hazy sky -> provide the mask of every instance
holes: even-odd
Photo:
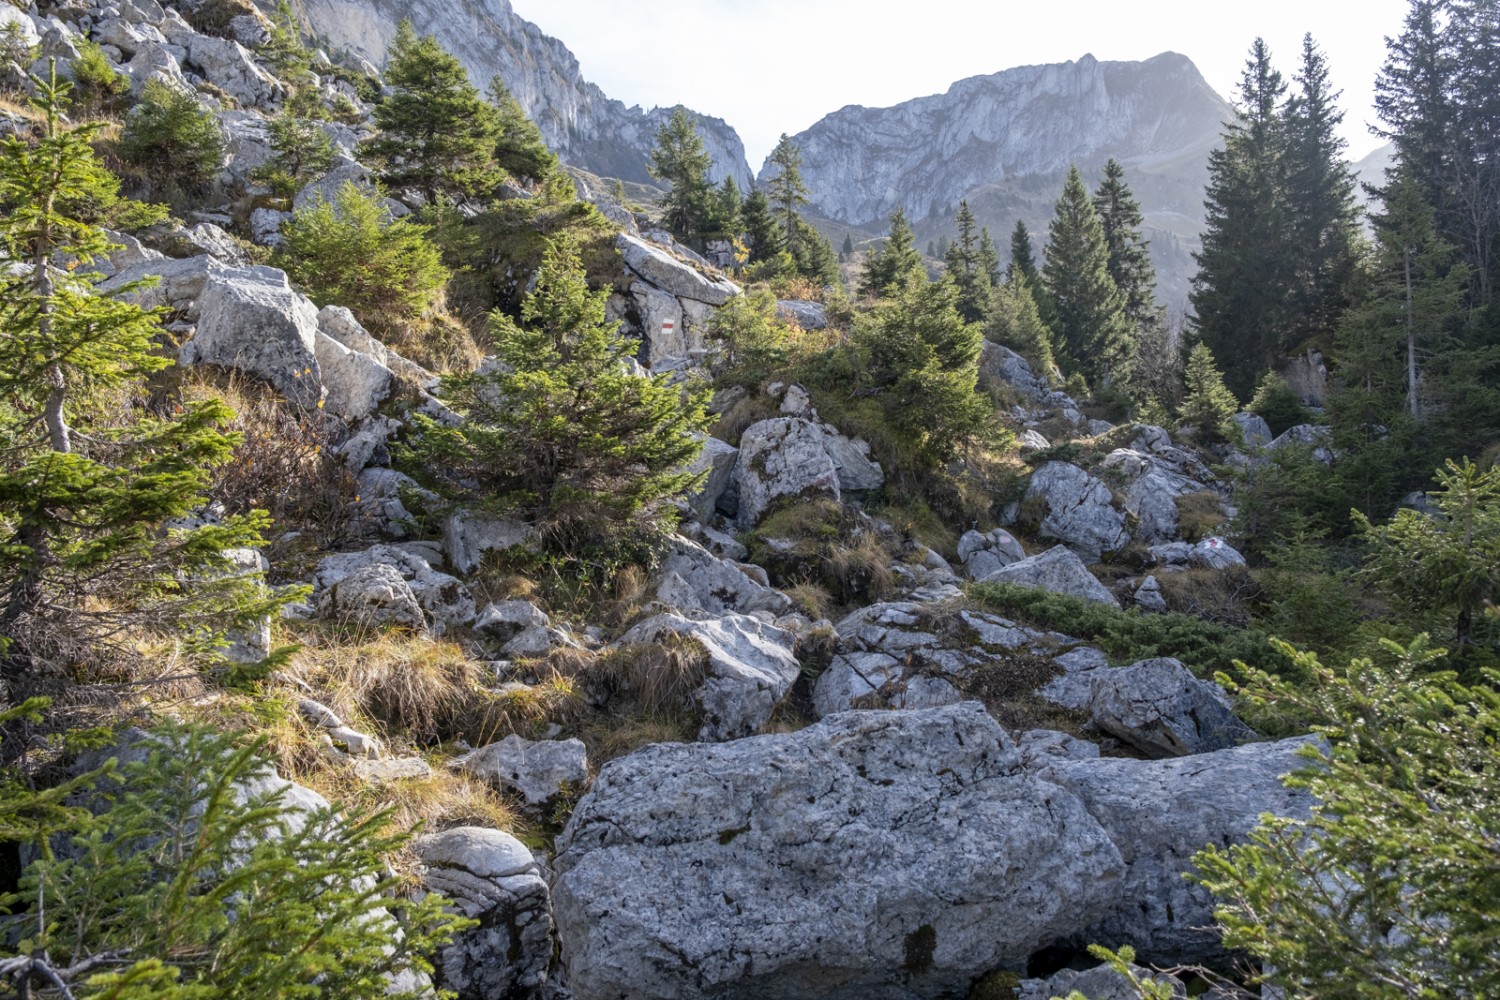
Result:
[[[584,77],[626,104],[671,106],[679,103],[729,122],[744,140],[752,170],[757,170],[782,131],[793,135],[846,104],[882,107],[945,90],[955,81],[1020,65],[1070,61],[1090,52],[1100,60],[1143,60],[1168,49],[1188,55],[1219,93],[1232,100],[1249,47],[1256,35],[1266,38],[1276,66],[1290,80],[1296,71],[1303,34],[1311,32],[1328,57],[1335,87],[1344,91],[1345,136],[1356,159],[1380,144],[1367,130],[1375,76],[1384,58],[1384,36],[1398,34],[1408,5],[1406,0],[1259,0],[1255,2],[1087,0],[1035,0],[1026,4],[959,0],[511,0],[516,11],[562,41],[578,56]]]

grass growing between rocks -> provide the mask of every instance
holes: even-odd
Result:
[[[1256,628],[1237,628],[1179,613],[1145,614],[1135,610],[1124,611],[1076,598],[1013,585],[982,583],[966,587],[967,604],[976,609],[995,613],[1032,627],[1063,632],[1096,646],[1115,663],[1126,664],[1154,657],[1175,657],[1199,678],[1210,679],[1222,672],[1238,682],[1246,679],[1236,660],[1301,684],[1308,681],[1291,660],[1272,648],[1265,633]],[[1243,705],[1247,722],[1271,736],[1288,735],[1295,731],[1295,720]]]

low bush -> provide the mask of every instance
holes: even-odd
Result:
[[[146,180],[154,191],[175,185],[189,187],[201,186],[217,173],[224,156],[224,142],[217,117],[201,105],[194,96],[153,78],[145,83],[138,103],[127,117],[120,144],[120,153],[126,161],[147,171]]]

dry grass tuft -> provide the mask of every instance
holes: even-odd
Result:
[[[737,446],[744,431],[757,422],[779,416],[779,403],[774,399],[759,393],[753,393],[739,399],[719,416],[710,432],[712,436]]]
[[[1156,575],[1169,610],[1191,615],[1209,621],[1240,628],[1247,628],[1251,622],[1253,607],[1263,596],[1259,585],[1250,571],[1244,567],[1233,567],[1227,570],[1196,568],[1175,572],[1163,572]]]
[[[1195,543],[1214,534],[1227,523],[1222,500],[1216,492],[1204,491],[1175,497],[1181,535],[1185,540]]]
[[[598,660],[586,681],[602,696],[601,701],[624,704],[635,714],[650,716],[693,712],[696,708],[694,695],[707,676],[707,654],[695,640],[664,635],[659,641],[651,643],[636,643],[615,647]]]

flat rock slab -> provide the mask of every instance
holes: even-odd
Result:
[[[1021,969],[1032,950],[1090,921],[1114,900],[1122,864],[1120,853],[1072,797],[1028,775],[1014,745],[977,702],[919,711],[842,713],[795,733],[751,738],[723,744],[658,744],[607,764],[558,840],[552,898],[569,985],[579,1000],[630,998],[749,1000],[883,1000],[966,996],[975,978],[997,967]]]

